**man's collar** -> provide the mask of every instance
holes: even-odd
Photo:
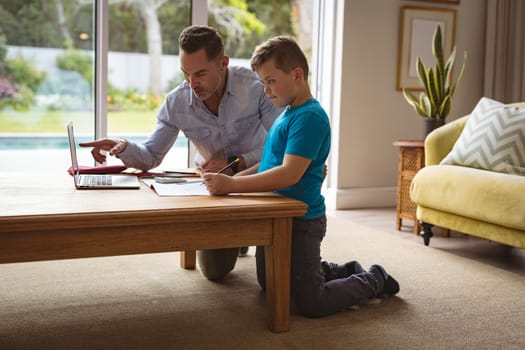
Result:
[[[227,68],[226,79],[226,86],[224,94],[229,94],[234,95],[234,92],[232,78],[232,74],[230,68],[230,67]]]

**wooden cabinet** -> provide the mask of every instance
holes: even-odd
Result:
[[[410,185],[413,178],[418,171],[424,167],[425,158],[424,151],[424,142],[419,140],[399,140],[392,144],[399,147],[398,173],[397,190],[396,221],[396,229],[400,231],[403,219],[408,219],[413,221],[413,231],[416,236],[419,232],[418,221],[416,217],[416,204],[411,201],[410,196]]]

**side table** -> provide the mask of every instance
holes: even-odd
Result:
[[[418,140],[398,140],[392,144],[399,147],[398,173],[397,190],[396,221],[396,229],[400,231],[402,223],[402,219],[408,219],[414,222],[413,230],[414,234],[419,235],[419,225],[416,216],[416,204],[410,198],[409,192],[412,179],[419,170],[424,167],[425,158],[424,151],[424,141]]]

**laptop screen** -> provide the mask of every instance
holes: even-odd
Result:
[[[73,125],[71,121],[67,127],[68,137],[72,166],[75,181],[75,185],[77,182],[77,178],[79,174],[78,159],[77,161],[76,147],[73,129]]]

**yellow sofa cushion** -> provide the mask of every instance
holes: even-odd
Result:
[[[465,217],[525,231],[525,176],[512,175],[453,165],[431,165],[422,169],[417,173],[412,182],[410,191],[411,199],[419,205],[450,213],[460,213]]]

